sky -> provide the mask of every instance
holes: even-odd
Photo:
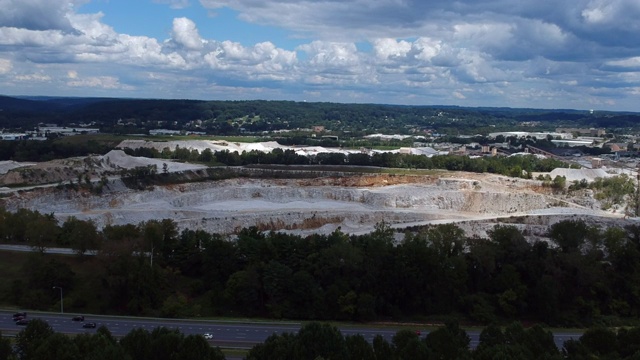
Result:
[[[640,111],[640,20],[640,0],[0,0],[0,95],[72,96],[220,100],[284,100],[320,102],[439,105]]]

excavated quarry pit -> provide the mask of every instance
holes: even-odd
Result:
[[[240,178],[154,187],[144,191],[128,189],[120,180],[112,180],[100,196],[85,190],[61,190],[53,187],[16,192],[2,200],[6,208],[13,211],[23,208],[54,214],[61,221],[73,216],[79,219],[94,221],[99,228],[109,225],[137,224],[148,220],[168,218],[174,220],[180,229],[201,229],[212,233],[233,234],[243,228],[255,226],[261,230],[283,231],[295,234],[330,233],[339,227],[344,233],[359,234],[372,231],[377,223],[384,222],[396,228],[436,223],[457,222],[471,236],[484,234],[495,225],[496,219],[533,216],[557,219],[574,216],[599,217],[619,221],[620,216],[580,205],[574,202],[557,198],[536,181],[511,178],[489,174],[445,173],[438,176],[359,175],[349,176],[332,176],[303,179],[256,179]],[[532,237],[540,235],[541,231],[529,231]]]

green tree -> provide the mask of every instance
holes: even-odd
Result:
[[[70,360],[82,360],[84,359],[79,352],[78,348],[74,342],[69,336],[59,333],[54,333],[38,344],[33,354],[33,359],[44,360],[57,360],[61,359]]]
[[[35,318],[31,320],[24,329],[17,334],[15,341],[16,351],[21,360],[38,360],[39,358],[35,356],[36,354],[36,349],[45,341],[55,333],[52,328],[48,323],[43,320]]]
[[[54,217],[52,213],[48,215],[40,216],[38,219],[29,224],[25,232],[25,238],[27,243],[33,248],[41,252],[43,252],[45,248],[50,247],[55,244],[59,230],[56,219]]]
[[[93,335],[87,333],[76,335],[73,340],[78,349],[81,359],[94,360],[129,360],[131,359],[117,342],[106,327],[100,326]]]
[[[589,328],[580,338],[580,342],[593,354],[597,356],[618,356],[617,352],[618,346],[616,333],[612,330],[602,327],[597,327],[593,328]]]
[[[549,231],[549,236],[554,243],[565,253],[579,250],[584,243],[590,230],[584,221],[580,220],[564,220],[552,225]]]
[[[347,349],[345,340],[339,329],[332,325],[324,323],[312,322],[303,326],[298,333],[295,351],[296,359],[315,359],[320,356],[326,359],[348,359]]]
[[[420,341],[418,334],[414,331],[405,329],[397,332],[393,336],[392,343],[395,355],[399,359],[428,359],[428,352],[426,344],[422,341]]]
[[[120,340],[120,344],[124,350],[132,359],[141,360],[152,359],[151,355],[152,351],[152,339],[150,334],[147,330],[140,328],[135,328],[128,333]]]
[[[264,309],[264,294],[259,274],[254,266],[246,270],[239,271],[230,276],[225,289],[225,297],[239,309],[243,309],[248,313],[252,315],[260,314]]]
[[[92,221],[82,221],[72,216],[65,221],[62,226],[61,229],[58,243],[64,246],[69,246],[76,251],[77,254],[82,256],[89,250],[97,250],[100,243],[100,238],[95,223]]]
[[[566,187],[566,177],[564,176],[557,176],[553,179],[552,183],[552,187],[557,190],[560,191],[564,190]]]
[[[169,329],[165,327],[157,327],[150,333],[151,341],[150,359],[159,360],[172,360],[175,352],[179,350],[185,336],[177,329]]]
[[[283,333],[281,334],[274,334],[270,336],[262,343],[256,345],[250,349],[246,357],[246,360],[269,360],[273,359],[288,360],[298,360],[295,354],[295,350],[297,342],[297,336],[289,333]]]
[[[617,338],[617,351],[622,358],[627,358],[636,355],[640,353],[640,326],[636,326],[631,328],[622,328],[618,329]]]
[[[293,271],[287,266],[282,264],[272,259],[263,269],[262,281],[265,291],[267,306],[272,316],[277,317],[282,317],[290,306],[289,301],[289,295],[292,289],[292,280]]]
[[[218,347],[214,348],[200,335],[189,335],[184,338],[179,347],[171,357],[172,360],[190,360],[194,359],[211,360],[221,360],[225,359],[224,355]]]
[[[2,337],[2,333],[0,330],[0,360],[9,360],[13,357],[14,353],[10,339]]]
[[[373,347],[375,358],[379,360],[384,359],[393,359],[394,351],[392,346],[388,343],[386,339],[380,335],[376,334],[373,340]]]
[[[346,336],[345,341],[347,349],[349,356],[348,358],[354,360],[376,360],[376,356],[372,347],[366,340],[362,335],[358,334],[359,335]]]
[[[460,328],[457,322],[448,321],[445,326],[427,334],[425,341],[432,354],[430,359],[439,359],[443,360],[452,359],[471,359],[471,355],[469,347],[470,339],[466,332]]]

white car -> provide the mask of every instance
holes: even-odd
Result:
[[[213,339],[213,334],[209,333],[205,333],[204,335],[203,333],[204,338],[208,340],[211,339]]]

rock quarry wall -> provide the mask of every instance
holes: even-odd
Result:
[[[370,177],[360,181],[349,178],[322,178],[314,182],[309,179],[287,180],[232,179],[228,180],[154,187],[150,190],[138,191],[129,189],[119,181],[112,181],[101,196],[85,191],[47,189],[20,193],[4,200],[5,207],[13,211],[22,207],[46,213],[53,213],[61,220],[74,216],[81,219],[91,219],[100,227],[110,224],[119,225],[157,219],[170,218],[177,222],[180,228],[200,229],[220,233],[233,233],[243,227],[254,226],[267,230],[292,230],[331,229],[340,226],[353,232],[372,229],[375,224],[382,221],[392,224],[411,223],[451,218],[460,219],[477,216],[492,216],[526,212],[551,207],[547,195],[528,190],[525,185],[518,191],[499,191],[500,184],[486,184],[476,180],[450,178],[437,180],[416,178],[414,183],[387,184],[389,179],[383,176],[378,178],[375,186],[359,186],[373,181]]]

